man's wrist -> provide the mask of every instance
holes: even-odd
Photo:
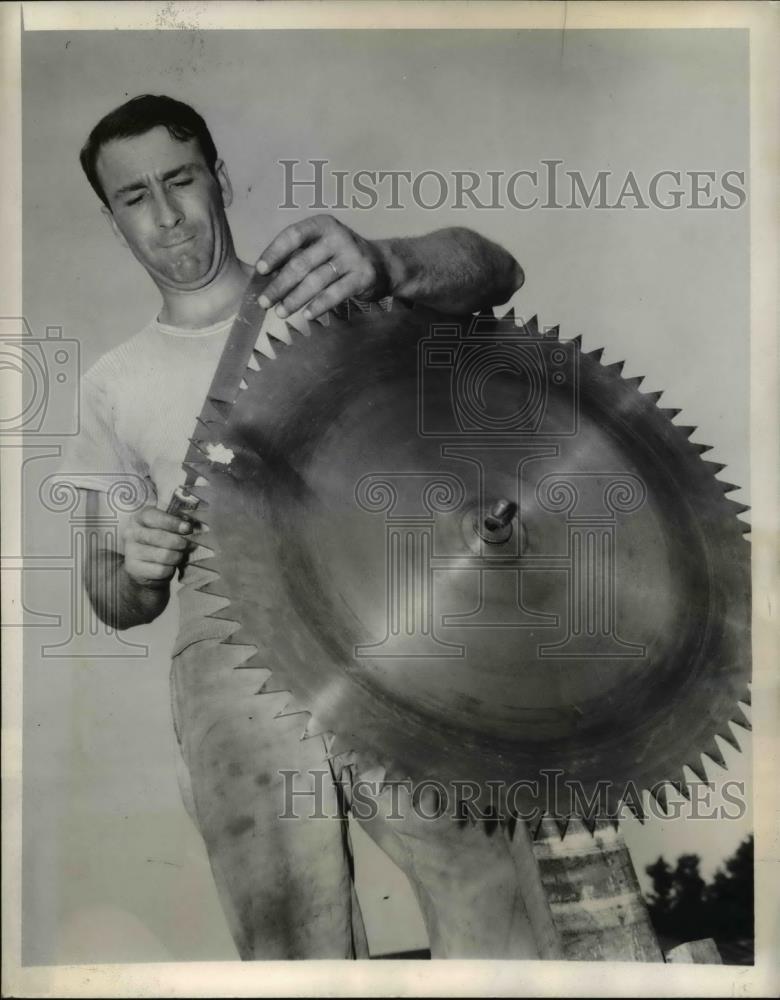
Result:
[[[386,287],[377,298],[383,298],[389,296],[397,298],[414,298],[412,287],[415,279],[416,269],[411,255],[407,252],[409,241],[396,238],[373,240],[379,254],[382,268],[386,277]]]

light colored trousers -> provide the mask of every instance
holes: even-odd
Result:
[[[322,782],[321,819],[304,807],[297,818],[285,820],[284,770],[296,770],[296,791],[314,790],[316,773],[327,767],[321,738],[301,739],[306,715],[275,717],[286,706],[287,694],[257,694],[268,673],[260,668],[241,668],[247,649],[204,638],[174,655],[170,677],[174,724],[181,751],[180,784],[185,805],[204,839],[218,892],[237,949],[242,959],[367,958],[368,948],[352,875],[352,857],[345,808],[330,772]],[[503,830],[490,836],[479,823],[464,829],[446,816],[433,821],[418,818],[407,802],[401,822],[384,820],[381,809],[376,819],[361,825],[406,875],[422,912],[434,958],[519,958],[554,957],[552,926],[527,835],[521,823],[512,835]]]

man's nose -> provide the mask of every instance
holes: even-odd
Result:
[[[155,204],[157,219],[157,223],[160,227],[165,229],[172,228],[182,220],[183,214],[181,210],[167,192],[161,191],[156,194]]]

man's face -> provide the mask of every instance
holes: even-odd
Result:
[[[224,164],[217,160],[216,177],[210,172],[196,140],[177,141],[163,125],[141,135],[112,141],[101,148],[97,161],[97,171],[110,207],[104,210],[117,237],[128,247],[158,285],[183,290],[200,289],[211,282],[234,252],[225,210],[233,197]]]

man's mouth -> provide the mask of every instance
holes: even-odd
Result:
[[[192,235],[166,244],[161,245],[164,249],[168,249],[177,247],[192,241],[195,237]]]

